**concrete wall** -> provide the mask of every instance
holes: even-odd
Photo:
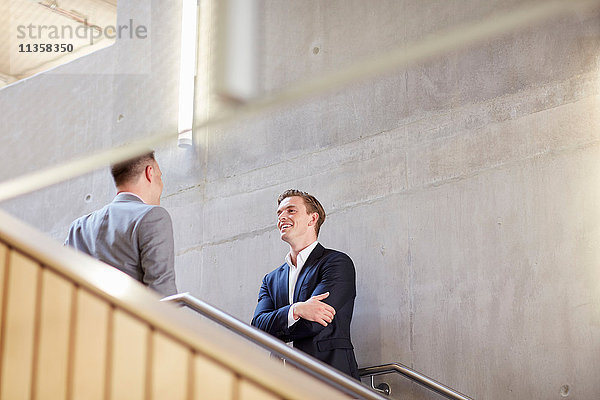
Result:
[[[163,203],[173,215],[176,237],[178,286],[249,322],[262,276],[281,263],[287,250],[275,229],[275,199],[282,190],[295,186],[316,195],[329,213],[319,239],[326,246],[346,251],[356,263],[358,292],[352,333],[360,366],[399,361],[477,399],[552,399],[569,385],[569,399],[588,399],[600,396],[600,301],[600,143],[600,18],[597,12],[562,18],[369,81],[267,115],[203,134],[196,154],[170,145],[158,152],[166,183]],[[0,91],[0,103],[10,130],[0,138],[2,147],[14,149],[14,161],[1,160],[5,176],[44,166],[98,148],[104,148],[149,133],[176,129],[179,10],[155,1],[148,12],[139,12],[142,2],[121,1],[118,19],[151,17],[151,53],[120,43],[63,68],[77,71],[94,64],[117,70],[127,61],[152,68],[136,75],[44,74]],[[264,92],[415,41],[428,34],[520,5],[522,1],[319,1],[287,2],[265,0],[261,5],[261,86]],[[113,195],[106,170],[2,205],[59,239],[63,237],[71,219],[101,206]],[[397,397],[410,392],[415,399],[439,398],[399,378],[388,378]],[[34,119],[23,111],[34,98],[46,111]],[[30,148],[24,149],[21,135],[31,135]],[[82,200],[86,193],[94,194],[90,203]],[[119,113],[127,118],[115,123]]]
[[[131,18],[136,26],[145,25],[150,35],[144,39],[124,37],[112,46],[4,88],[0,92],[1,127],[0,146],[3,150],[0,175],[3,180],[132,141],[151,134],[177,131],[179,60],[180,10],[162,2],[120,1],[117,8],[117,25],[128,25]],[[63,238],[72,216],[89,212],[112,199],[115,193],[108,170],[103,170],[7,203],[2,205],[57,238]],[[86,201],[87,194],[92,196]]]

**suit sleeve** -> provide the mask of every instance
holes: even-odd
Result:
[[[328,260],[322,268],[322,275],[320,281],[310,296],[314,296],[329,292],[329,296],[322,301],[333,307],[337,312],[347,305],[351,305],[356,294],[355,273],[355,269],[352,260],[345,254],[341,253],[337,253]],[[315,336],[324,329],[328,328],[316,322],[309,321],[301,318],[300,320],[289,328],[289,340],[295,340]],[[332,323],[335,323],[335,316],[334,319]]]
[[[166,296],[177,293],[175,281],[174,262],[174,248],[173,231],[171,219],[167,211],[161,207],[154,207],[141,219],[138,230],[138,239],[140,255],[140,261],[143,272],[143,282],[149,287]]]
[[[66,237],[64,241],[63,246],[69,246],[74,247],[73,240],[73,235],[75,223],[75,221],[73,221],[70,226]]]
[[[268,276],[264,277],[259,293],[258,303],[251,324],[256,327],[284,341],[289,341],[288,319],[289,305],[276,309],[275,305],[268,282]]]

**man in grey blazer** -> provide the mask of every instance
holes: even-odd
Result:
[[[167,211],[159,205],[163,186],[160,169],[154,157],[154,152],[150,152],[134,159],[112,166],[111,170],[118,193],[112,202],[101,209],[79,218],[71,224],[65,244],[73,247],[118,269],[165,296],[175,294],[177,290],[175,284],[173,231],[171,219]]]

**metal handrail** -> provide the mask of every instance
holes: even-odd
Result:
[[[372,376],[394,373],[398,373],[416,382],[429,389],[450,399],[457,400],[473,400],[473,399],[450,388],[430,378],[399,363],[390,363],[382,365],[368,367],[359,369],[359,374],[361,377]]]
[[[182,293],[160,299],[166,302],[179,303],[189,307],[195,311],[257,344],[284,359],[291,364],[323,382],[333,386],[355,398],[360,398],[372,400],[385,400],[387,399],[359,382],[333,369],[329,366],[299,351],[288,346],[281,341],[262,331],[239,320],[219,309],[186,293]]]

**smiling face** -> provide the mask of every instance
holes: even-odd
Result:
[[[284,199],[279,205],[277,210],[278,220],[277,225],[282,240],[288,243],[292,247],[304,248],[316,240],[317,236],[315,229],[315,225],[319,217],[318,213],[308,213],[303,198],[298,196],[292,196]]]

